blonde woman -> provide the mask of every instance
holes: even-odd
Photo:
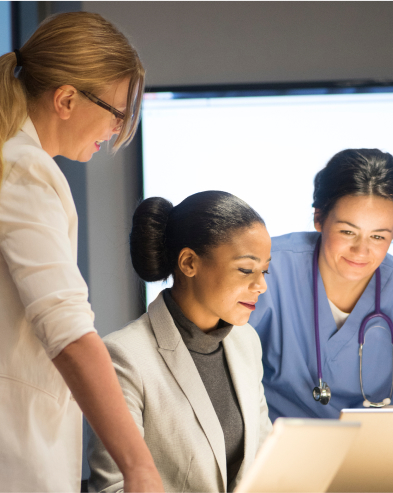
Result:
[[[2,180],[0,192],[0,423],[0,491],[79,491],[81,467],[81,409],[109,451],[124,477],[126,491],[162,491],[162,484],[149,452],[127,408],[107,351],[95,330],[86,286],[76,265],[77,225],[76,211],[67,181],[52,158],[57,155],[80,161],[88,161],[101,143],[116,134],[115,148],[131,140],[136,130],[144,82],[144,71],[137,54],[120,32],[99,15],[80,12],[61,14],[44,22],[21,49],[0,57],[0,172]]]

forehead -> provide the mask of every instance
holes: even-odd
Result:
[[[235,260],[239,257],[250,255],[259,258],[263,264],[266,262],[270,256],[271,240],[265,226],[259,223],[256,223],[250,227],[234,231],[229,241],[211,249],[210,253],[214,258],[215,260],[228,262]]]
[[[335,222],[348,221],[357,225],[361,226],[361,225],[386,223],[393,224],[393,201],[379,196],[345,196],[338,200],[328,216],[329,219]]]

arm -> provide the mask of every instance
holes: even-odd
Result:
[[[151,491],[158,492],[163,491],[162,483],[150,453],[127,407],[107,349],[97,334],[89,333],[67,346],[53,361],[62,375],[89,422],[118,466],[124,477],[124,491]]]
[[[116,459],[126,478],[126,488],[133,491],[162,490],[161,483],[151,457],[129,413],[123,397],[109,356],[102,342],[95,332],[93,324],[93,316],[87,298],[87,287],[81,276],[76,263],[76,213],[67,182],[51,158],[41,150],[33,148],[15,162],[6,180],[2,185],[0,196],[0,251],[6,262],[24,308],[25,317],[48,356],[55,364],[83,410]],[[27,361],[32,372],[39,374],[41,367],[35,365],[33,358]],[[59,393],[64,393],[62,384]],[[47,383],[44,376],[40,379]]]

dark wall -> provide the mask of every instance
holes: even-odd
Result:
[[[392,50],[393,46],[393,2],[371,1],[197,1],[190,2],[179,1],[111,1],[83,1],[82,9],[99,13],[118,24],[137,48],[147,69],[147,81],[149,85],[212,84],[346,79],[351,78],[393,78]]]

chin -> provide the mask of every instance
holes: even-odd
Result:
[[[93,156],[93,152],[92,154],[79,156],[75,157],[73,160],[78,162],[85,163],[90,161]]]
[[[95,152],[99,152],[97,151],[93,151],[91,147],[87,146],[83,148],[80,148],[70,149],[70,151],[66,156],[64,153],[64,157],[73,161],[75,161],[83,163],[87,162],[91,160]]]
[[[88,157],[88,155],[82,155],[66,154],[62,154],[63,157],[72,161],[84,163],[84,162],[88,162],[91,159],[92,155],[91,153]]]
[[[341,273],[342,277],[349,281],[360,281],[367,278],[371,277],[373,275],[374,271],[368,272],[370,271],[364,272],[345,271]]]
[[[229,324],[237,326],[242,326],[248,323],[250,316],[251,315],[244,315],[242,316],[234,317],[229,321],[230,320],[226,320]]]

